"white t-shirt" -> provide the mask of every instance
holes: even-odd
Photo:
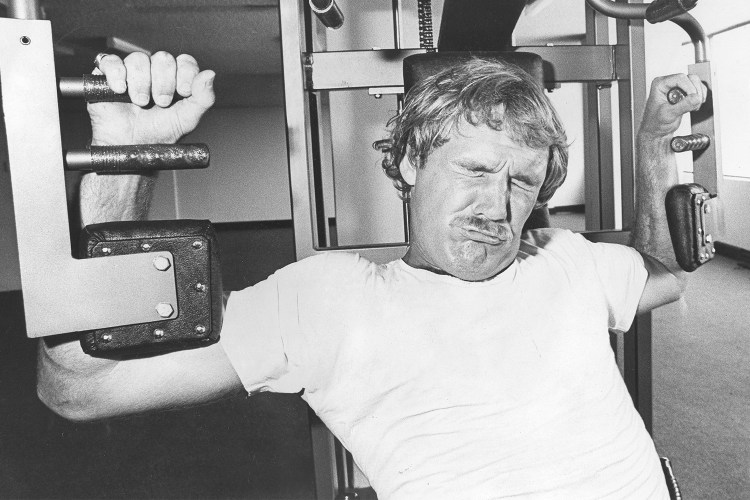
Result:
[[[260,284],[229,296],[221,342],[247,391],[304,392],[302,396],[351,453],[381,499],[447,498],[478,499],[492,498],[631,499],[669,498],[652,440],[634,408],[614,360],[607,329],[627,330],[632,322],[647,276],[640,253],[623,246],[591,243],[567,230],[530,231],[514,264],[497,276],[485,282],[469,282],[411,267],[399,260],[380,266],[352,254],[324,254],[287,266]]]

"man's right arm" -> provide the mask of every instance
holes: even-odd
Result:
[[[157,356],[119,361],[88,356],[82,352],[78,339],[63,335],[42,340],[39,345],[37,389],[40,399],[56,413],[73,420],[90,420],[155,410],[169,409],[204,403],[242,391],[242,385],[220,344]],[[182,55],[176,59],[162,52],[149,56],[134,53],[123,61],[113,55],[102,59],[100,67],[114,91],[128,92],[134,104],[118,103],[101,103],[89,106],[93,129],[92,145],[107,145],[155,143],[173,143],[194,129],[203,113],[213,104],[213,71],[200,72],[194,58]],[[81,182],[81,218],[84,225],[98,222],[145,219],[154,181],[153,176],[87,174]],[[175,90],[186,99],[172,104],[171,99]],[[151,95],[156,105],[146,110]]]

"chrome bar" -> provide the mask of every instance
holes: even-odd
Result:
[[[617,3],[611,0],[586,0],[589,6],[598,12],[607,16],[620,19],[645,19],[646,15],[647,5],[643,4],[637,4]]]
[[[27,20],[37,20],[41,19],[41,10],[39,0],[7,0],[7,7],[8,17],[11,18]]]

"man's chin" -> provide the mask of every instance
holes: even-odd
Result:
[[[515,254],[510,255],[510,250],[507,245],[502,245],[502,249],[493,247],[489,249],[472,245],[468,248],[464,247],[461,252],[453,257],[451,264],[451,269],[447,271],[452,275],[460,279],[467,281],[483,281],[492,278],[501,272],[511,264],[515,258]]]

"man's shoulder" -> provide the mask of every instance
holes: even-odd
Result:
[[[356,253],[348,252],[333,251],[324,252],[302,259],[283,268],[276,272],[281,279],[291,277],[304,280],[337,281],[356,279],[356,277],[372,273],[373,268],[377,266],[367,259]]]
[[[521,251],[534,249],[544,249],[554,251],[557,247],[574,246],[586,241],[582,236],[567,229],[555,228],[542,228],[540,229],[535,229],[524,232],[521,239]]]

